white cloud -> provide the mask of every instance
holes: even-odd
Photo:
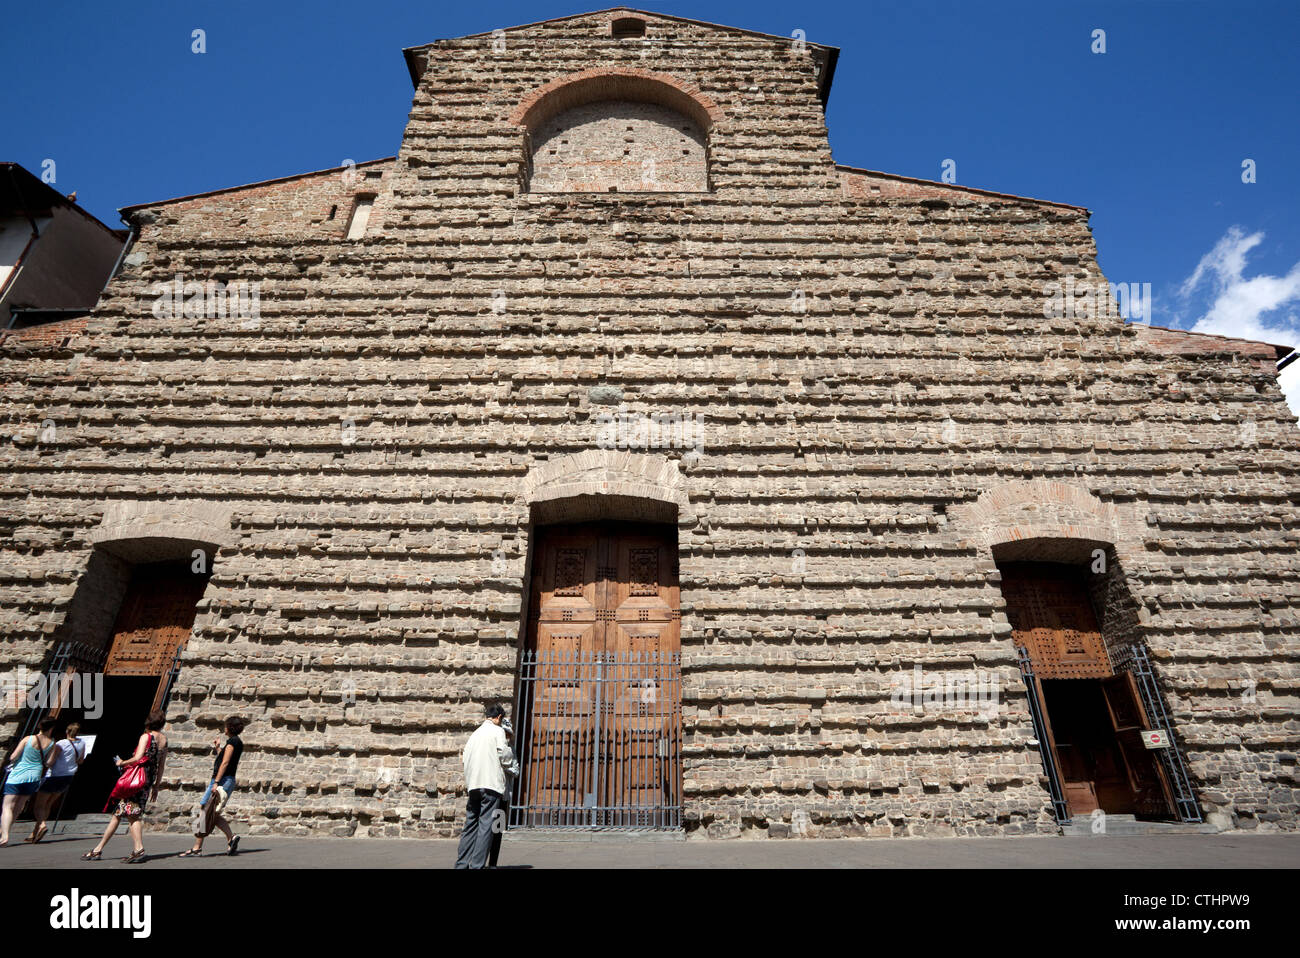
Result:
[[[1191,327],[1191,331],[1300,347],[1300,321],[1294,308],[1300,308],[1300,261],[1282,277],[1261,275],[1245,278],[1247,255],[1265,239],[1262,231],[1248,235],[1234,225],[1200,261],[1192,274],[1180,285],[1179,296],[1186,301],[1209,280],[1209,306]],[[1296,361],[1278,377],[1293,413],[1300,414],[1300,361]]]

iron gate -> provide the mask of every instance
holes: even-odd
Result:
[[[61,677],[87,673],[101,674],[107,650],[76,641],[65,641],[55,647],[41,677],[47,689],[58,688]],[[27,710],[18,741],[36,732],[41,720],[57,705],[61,708],[64,703],[64,695],[60,694],[55,701],[43,701]]]
[[[1054,815],[1058,825],[1065,826],[1071,822],[1068,804],[1065,799],[1059,772],[1056,766],[1056,758],[1047,732],[1040,686],[1033,670],[1033,664],[1027,649],[1017,646],[1018,664],[1025,684],[1034,732],[1047,778]]]
[[[1133,675],[1149,721],[1153,728],[1163,732],[1170,745],[1166,748],[1153,750],[1159,757],[1169,782],[1179,817],[1183,822],[1198,823],[1203,820],[1163,702],[1145,644],[1137,642],[1121,649],[1113,656],[1116,672],[1127,671]]]
[[[556,829],[674,829],[682,827],[682,731],[680,654],[659,652],[607,652],[525,651],[519,678],[516,745],[520,753],[521,773],[514,785],[509,826]]]

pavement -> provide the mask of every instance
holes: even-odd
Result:
[[[541,840],[508,834],[501,853],[501,867],[512,869],[592,868],[808,868],[894,869],[913,868],[1163,868],[1188,869],[1300,867],[1300,833],[1229,833],[1198,835],[901,839],[682,840],[672,841],[600,836],[563,840]],[[192,843],[189,836],[175,833],[146,833],[147,862],[127,867],[119,860],[131,853],[128,837],[115,835],[100,862],[81,862],[78,857],[95,845],[92,837],[54,836],[35,846],[23,844],[16,829],[13,844],[0,849],[0,868],[169,869],[451,868],[457,855],[455,840],[294,838],[271,835],[242,836],[239,855],[226,857],[220,835],[209,840],[203,857],[184,859],[175,857]]]

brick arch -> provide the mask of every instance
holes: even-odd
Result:
[[[1087,548],[1118,546],[1130,538],[1126,534],[1129,524],[1114,506],[1104,502],[1084,487],[1051,480],[1004,481],[981,494],[975,501],[954,507],[951,517],[959,533],[976,541],[983,550],[993,551],[997,558],[1053,559],[1072,561]]]
[[[515,107],[509,118],[512,123],[523,127],[531,133],[552,117],[573,107],[598,100],[623,100],[658,104],[683,114],[693,120],[706,134],[724,116],[717,104],[694,85],[669,74],[633,68],[590,68],[558,78],[531,92]]]
[[[664,457],[616,450],[593,449],[535,465],[524,479],[517,501],[524,521],[582,521],[598,518],[616,518],[682,522],[690,519],[691,509],[685,481],[676,461]]]

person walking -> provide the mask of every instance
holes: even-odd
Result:
[[[41,841],[46,834],[49,815],[55,804],[66,792],[85,758],[85,741],[78,738],[80,724],[72,721],[66,728],[64,737],[56,743],[56,750],[49,768],[38,789],[33,812],[35,823],[32,835],[24,841],[35,844]]]
[[[487,868],[497,868],[504,832],[508,820],[514,781],[519,771],[519,765],[513,749],[513,729],[508,718],[502,717],[501,726],[507,741],[506,758],[508,763],[503,759],[505,782],[503,796],[500,806],[496,813],[499,825],[493,828],[491,845],[488,858]]]
[[[245,726],[244,720],[236,715],[226,719],[224,727],[226,738],[224,745],[217,741],[213,742],[215,755],[212,778],[199,802],[194,819],[195,842],[191,849],[181,853],[178,857],[184,858],[201,855],[204,839],[215,829],[220,829],[227,839],[227,855],[237,855],[239,837],[234,835],[228,820],[220,814],[235,789],[237,770],[244,746],[239,736]]]
[[[5,780],[3,792],[3,810],[0,814],[0,847],[7,846],[13,821],[21,814],[30,798],[36,794],[54,750],[53,732],[58,722],[52,718],[46,718],[39,723],[37,734],[28,736],[18,743],[10,757],[12,766]]]
[[[499,827],[496,814],[504,796],[506,784],[506,771],[514,762],[501,725],[505,712],[500,704],[489,704],[485,709],[485,720],[470,737],[463,751],[462,758],[468,797],[465,822],[458,849],[455,869],[481,869],[485,867],[491,846],[494,826]]]
[[[126,863],[140,863],[146,860],[143,844],[143,815],[149,802],[156,800],[159,784],[164,771],[168,741],[162,731],[166,715],[160,710],[154,710],[149,716],[132,757],[125,761],[115,757],[115,763],[120,771],[141,764],[145,769],[145,778],[142,787],[119,799],[114,813],[96,847],[81,856],[83,861],[100,860],[105,846],[115,832],[122,818],[126,818],[133,843],[132,854],[122,860]]]

